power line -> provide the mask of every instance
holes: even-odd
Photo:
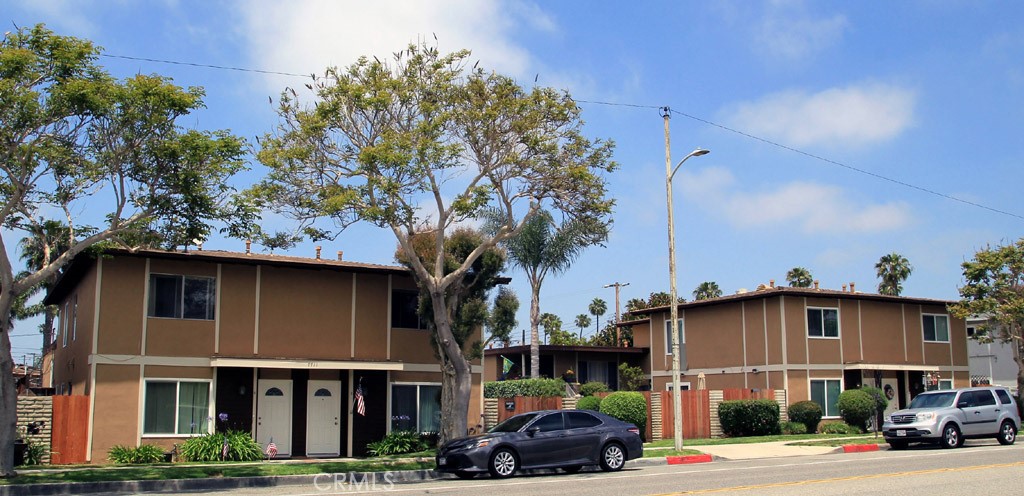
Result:
[[[308,78],[313,78],[313,74],[300,74],[284,72],[255,69],[216,65],[177,61],[138,57],[110,54],[100,54],[104,57],[149,62],[205,68],[264,74],[290,76]]]

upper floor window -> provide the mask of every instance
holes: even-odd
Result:
[[[948,315],[929,315],[927,314],[922,316],[923,332],[923,339],[927,342],[949,342]]]
[[[672,339],[670,319],[666,319],[664,323],[665,325],[665,355],[672,355]],[[677,320],[678,341],[681,347],[686,343],[685,335],[685,326],[683,317]]]
[[[419,329],[425,329],[426,327],[420,319],[418,312],[419,301],[418,296],[418,292],[413,290],[393,290],[391,296],[392,296],[391,309],[391,327],[396,328]]]
[[[808,336],[813,337],[820,337],[835,338],[839,337],[839,331],[838,308],[807,308],[807,320]]]
[[[215,308],[215,278],[211,277],[151,274],[150,279],[148,316],[156,317],[213,320]]]

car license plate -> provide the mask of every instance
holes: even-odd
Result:
[[[907,435],[907,431],[905,430],[897,430],[896,433],[897,437],[904,437]]]
[[[446,457],[438,457],[437,461],[438,465],[445,465],[446,463]]]

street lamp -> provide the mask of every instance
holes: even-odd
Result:
[[[683,449],[682,434],[682,422],[680,380],[680,348],[678,328],[678,318],[676,276],[675,238],[674,233],[672,179],[682,164],[691,157],[709,154],[709,150],[698,148],[679,161],[675,168],[671,168],[669,123],[670,111],[669,107],[663,107],[665,142],[666,172],[666,182],[668,218],[669,265],[670,287],[670,328],[672,355],[673,413],[673,422],[674,444],[677,451]]]

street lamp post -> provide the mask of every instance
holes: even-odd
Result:
[[[673,422],[674,446],[677,451],[683,449],[680,380],[680,348],[678,326],[678,311],[676,279],[676,265],[673,208],[672,179],[682,164],[691,157],[705,155],[711,151],[699,148],[686,155],[673,169],[671,165],[669,124],[670,112],[669,107],[663,107],[664,130],[665,138],[666,182],[668,218],[669,265],[670,287],[670,319],[672,358],[673,410]]]

